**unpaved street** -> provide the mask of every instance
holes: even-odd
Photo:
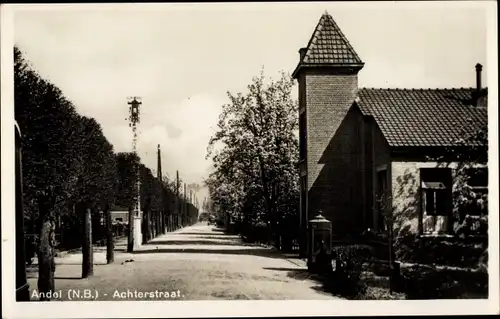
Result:
[[[56,289],[59,293],[56,299],[69,300],[95,299],[100,300],[201,300],[216,299],[231,300],[240,299],[263,300],[298,299],[302,300],[335,299],[332,295],[322,291],[320,284],[310,280],[304,266],[292,260],[288,260],[280,253],[269,248],[245,244],[236,236],[227,235],[212,226],[198,224],[156,238],[133,253],[126,253],[124,242],[116,243],[115,264],[106,265],[104,249],[96,249],[94,255],[94,276],[87,279],[81,279],[81,253],[72,253],[56,259]],[[36,288],[36,271],[29,275],[30,291]],[[33,299],[37,299],[36,294],[32,293]]]

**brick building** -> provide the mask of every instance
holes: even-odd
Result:
[[[436,168],[438,163],[429,161],[427,155],[434,155],[451,146],[467,132],[472,132],[483,125],[487,125],[487,89],[481,88],[481,65],[476,66],[477,88],[443,89],[367,89],[358,87],[358,75],[364,64],[331,16],[326,12],[321,18],[307,46],[299,50],[300,61],[293,74],[299,85],[300,170],[301,186],[301,228],[304,236],[307,229],[307,222],[321,210],[324,216],[332,222],[333,240],[343,240],[354,237],[369,228],[384,229],[385,225],[381,213],[380,198],[382,193],[389,201],[388,209],[404,210],[413,231],[423,234],[442,234],[450,231],[451,219],[451,189],[453,185],[453,168]],[[475,186],[479,189],[487,187],[484,179]],[[305,254],[305,240],[302,236],[301,252]]]

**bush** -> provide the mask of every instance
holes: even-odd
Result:
[[[460,270],[449,268],[439,269],[429,266],[415,265],[402,270],[402,275],[406,283],[406,289],[407,299],[445,299],[468,298],[487,298],[488,294],[488,275],[486,272],[471,270]]]
[[[415,235],[407,236],[397,238],[395,246],[397,259],[405,262],[427,264],[435,264],[462,267],[475,267],[479,261],[487,246],[486,240],[482,238],[448,238],[444,239],[439,237],[433,238],[419,238]]]
[[[254,243],[258,242],[259,243],[267,243],[269,239],[268,230],[267,224],[261,221],[259,221],[252,224],[248,222],[244,222],[242,225],[241,232],[242,237],[245,242]]]
[[[368,228],[368,229],[364,231],[361,235],[361,238],[366,241],[367,241],[388,242],[389,238],[387,233],[382,231],[378,231],[373,229]]]
[[[361,276],[364,264],[371,261],[372,258],[370,249],[366,246],[358,245],[353,245],[351,246],[341,246],[333,248],[333,257],[336,263],[336,268],[332,275],[332,281],[334,292],[347,298],[354,299],[360,298],[366,291],[367,287],[365,282],[361,280]]]

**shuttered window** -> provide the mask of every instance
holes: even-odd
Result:
[[[445,234],[450,232],[452,228],[452,184],[451,169],[445,168],[426,168],[420,170],[421,176],[421,182],[422,204],[420,218],[421,231],[425,234]]]

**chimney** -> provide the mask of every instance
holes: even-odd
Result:
[[[480,90],[482,89],[481,86],[481,79],[482,65],[479,63],[477,63],[475,67],[476,71],[476,93],[479,95]]]
[[[307,48],[302,48],[300,49],[299,50],[300,58],[300,62],[302,62],[306,54]]]

